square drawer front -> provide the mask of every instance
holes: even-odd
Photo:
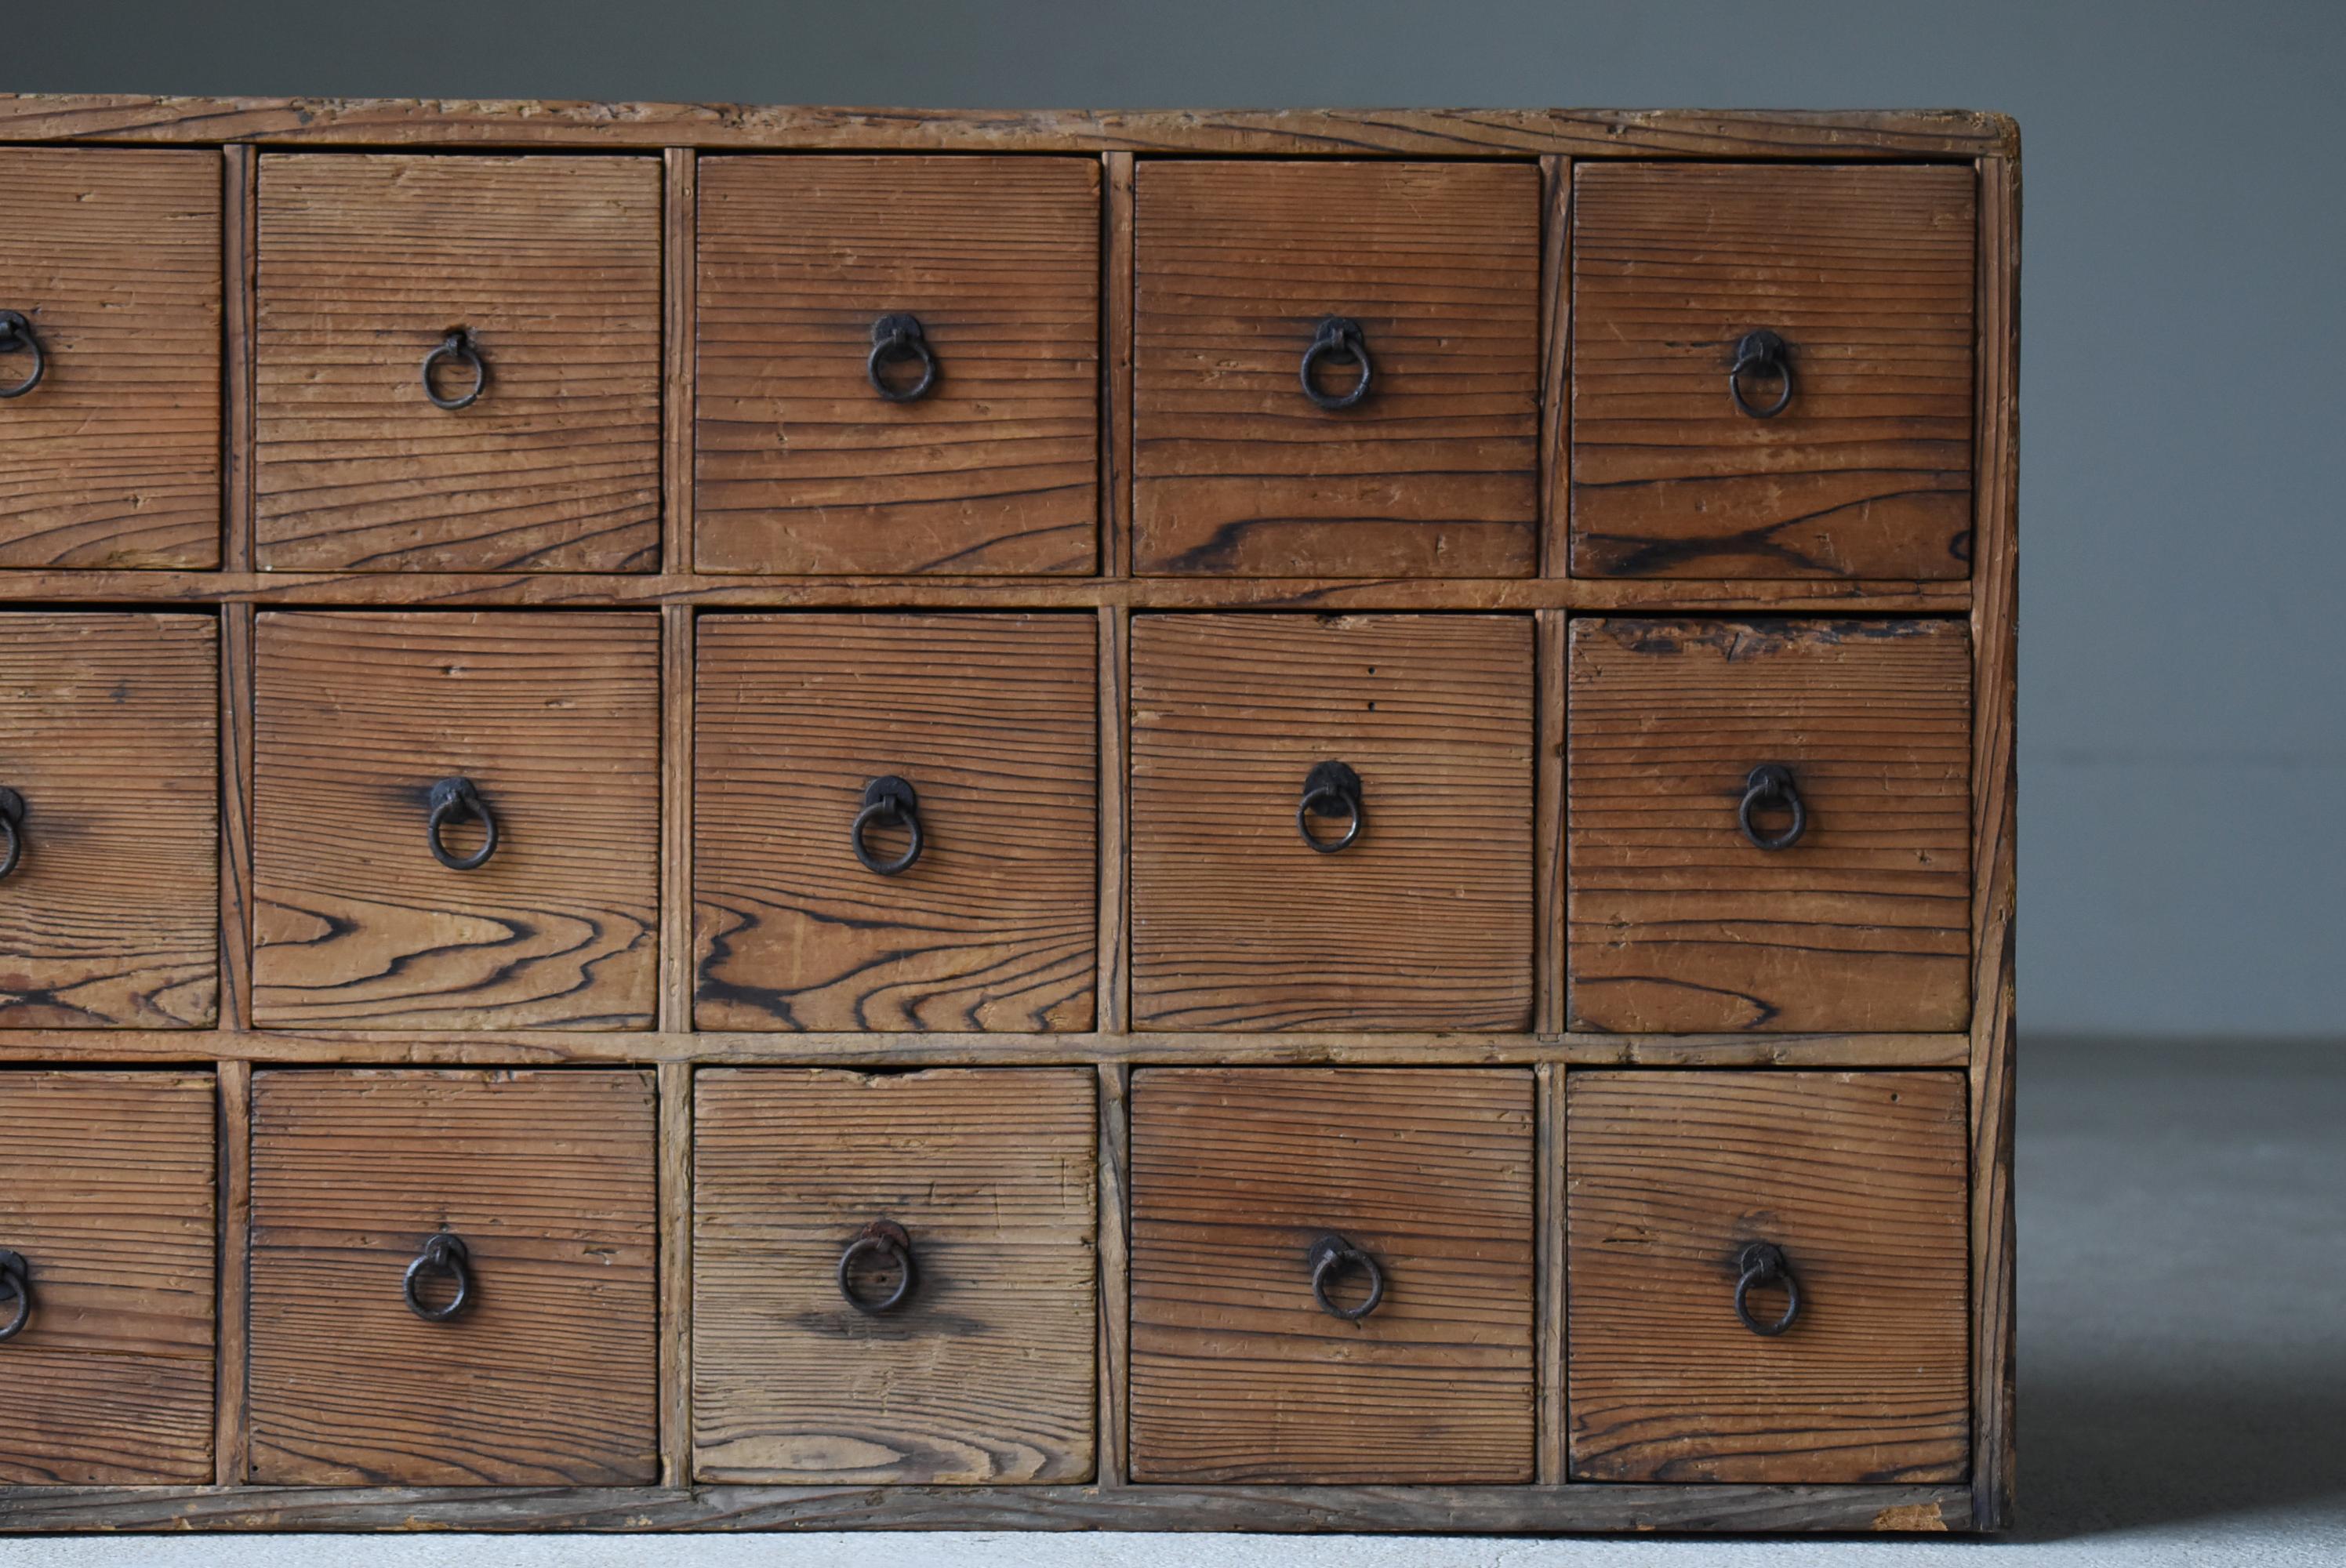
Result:
[[[1959,1031],[1970,1019],[1971,656],[1966,628],[1956,621],[1673,621],[1582,618],[1571,622],[1567,696],[1568,1007],[1573,1028],[1618,1032]]]
[[[1526,1029],[1531,1021],[1534,630],[1528,617],[1425,616],[1162,615],[1136,617],[1132,643],[1131,909],[1135,1021],[1146,1029]]]
[[[479,1029],[533,1026],[645,1028],[653,1022],[659,834],[659,625],[655,614],[270,613],[259,616],[255,657],[254,1022],[268,1027]]]
[[[662,172],[651,158],[267,153],[260,158],[257,285],[256,550],[263,570],[648,570],[659,554]]]
[[[211,150],[0,148],[0,178],[8,192],[8,221],[0,233],[0,390],[32,383],[0,404],[0,567],[210,568],[219,565],[220,500],[221,156]]]
[[[1574,181],[1571,411],[1571,572],[1580,576],[1962,578],[1971,572],[1975,182],[1972,168],[1719,166],[1621,163],[1579,165]]]
[[[252,1076],[250,1411],[253,1482],[294,1485],[628,1485],[657,1479],[656,1204],[653,1093],[648,1074],[620,1071],[274,1071]]]
[[[6,1388],[6,1419],[0,1422],[0,1482],[15,1485],[208,1484],[213,1480],[214,1298],[214,1084],[209,1074],[104,1072],[0,1074],[0,1125],[5,1125],[11,1179],[0,1186],[0,1382]]]
[[[1141,161],[1136,180],[1134,562],[1140,573],[1270,576],[1514,576],[1535,566],[1541,178],[1530,164]]]
[[[1526,1070],[1145,1069],[1134,1074],[1131,1101],[1131,1421],[1133,1479],[1146,1481],[1397,1484],[1527,1482],[1534,1468],[1534,1076]]]
[[[807,615],[703,617],[697,628],[695,840],[697,1024],[709,1029],[937,1031],[1083,1029],[1093,1023],[1096,942],[1096,617],[1090,616]]]
[[[704,158],[699,165],[695,562],[702,572],[851,574],[1087,573],[1097,560],[1099,162],[1070,158],[740,156]]]
[[[217,624],[211,615],[0,612],[0,1028],[210,1026],[216,1019],[219,943]]]
[[[1961,1481],[1967,1474],[1969,1448],[1964,1085],[1956,1073],[1587,1072],[1567,1076],[1568,1449],[1573,1479],[1601,1481],[1789,1483]]]
[[[799,1484],[1047,1482],[1086,1480],[1093,1474],[1096,1392],[1096,1076],[1088,1067],[877,1074],[798,1069],[702,1071],[695,1076],[693,1410],[696,1477],[701,1481]]]

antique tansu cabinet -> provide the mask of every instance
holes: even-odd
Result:
[[[1992,114],[1617,112],[915,113],[637,105],[0,97],[0,1530],[1000,1527],[1309,1531],[1994,1530],[2012,1516],[2017,131]]]

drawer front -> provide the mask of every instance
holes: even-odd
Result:
[[[1527,1029],[1531,1021],[1533,634],[1529,618],[1499,616],[1141,616],[1133,622],[1131,902],[1135,1021],[1153,1029]]]
[[[23,1319],[0,1343],[0,1381],[6,1387],[7,1419],[0,1424],[0,1483],[32,1485],[207,1484],[213,1480],[214,1296],[214,1089],[209,1074],[110,1072],[0,1074],[0,1125],[6,1125],[8,1162],[18,1177],[0,1186],[0,1329]]]
[[[1967,1473],[1969,1447],[1964,1087],[1955,1073],[1586,1072],[1567,1077],[1568,1400],[1571,1475],[1600,1481],[1791,1483],[1960,1481]]]
[[[250,1416],[252,1481],[291,1485],[642,1485],[657,1479],[654,1105],[648,1074],[617,1071],[382,1072],[264,1071],[252,1077]]]
[[[265,1026],[467,1029],[523,1026],[649,1027],[654,1013],[658,806],[659,629],[656,614],[435,614],[290,612],[260,616],[255,651],[255,1022]],[[492,846],[480,813],[496,825]]]
[[[1970,1018],[1970,648],[1964,626],[1953,621],[1668,621],[1582,618],[1569,636],[1567,830],[1569,1011],[1574,1027],[1624,1032],[1961,1030]]]
[[[695,558],[700,571],[837,574],[1087,573],[1097,561],[1099,162],[1059,158],[787,157],[705,158],[699,166]]]
[[[1303,1070],[1208,1068],[1141,1070],[1131,1088],[1131,1427],[1135,1481],[1194,1482],[1501,1483],[1529,1481],[1533,1464],[1534,1185],[1533,1074],[1522,1070]]]
[[[1090,1069],[1048,1068],[879,1075],[800,1069],[704,1071],[695,1076],[693,1413],[699,1481],[805,1484],[1045,1482],[1091,1477],[1096,1400],[1096,1078]]]
[[[22,320],[0,324],[0,390],[31,384],[0,403],[0,567],[211,569],[219,565],[220,503],[221,160],[216,152],[190,149],[38,148],[0,148],[0,178],[9,194],[9,221],[0,232],[0,308]]]
[[[1142,161],[1136,178],[1135,565],[1142,573],[1270,576],[1505,576],[1529,575],[1536,563],[1540,179],[1529,164]],[[1354,323],[1358,336],[1343,337],[1330,321]],[[1368,392],[1340,408],[1358,386],[1365,370]]]
[[[713,1029],[942,1031],[1083,1029],[1093,1022],[1096,942],[1096,619],[1094,616],[780,616],[706,617],[699,624],[695,802],[698,1024]],[[910,799],[882,799],[885,779],[901,782]]]
[[[217,622],[209,615],[10,613],[0,621],[0,1028],[208,1027],[216,1020],[219,951]]]
[[[264,570],[648,570],[658,555],[662,218],[660,162],[651,158],[263,154],[259,179],[255,544]]]
[[[1975,185],[1971,168],[1804,168],[1619,163],[1579,166],[1574,182],[1571,569],[1578,576],[1962,578],[1971,571]]]

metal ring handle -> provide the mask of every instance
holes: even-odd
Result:
[[[1739,1278],[1732,1302],[1738,1319],[1750,1332],[1764,1337],[1776,1337],[1785,1332],[1794,1322],[1802,1305],[1799,1283],[1782,1249],[1768,1242],[1753,1242],[1745,1247],[1739,1259]],[[1788,1301],[1780,1316],[1771,1323],[1763,1323],[1751,1313],[1748,1299],[1752,1288],[1772,1285],[1783,1288]]]
[[[1791,847],[1804,835],[1808,819],[1790,769],[1780,764],[1764,764],[1750,770],[1738,812],[1739,826],[1749,843],[1764,850],[1780,850]],[[1754,823],[1755,811],[1769,805],[1780,805],[1789,809],[1791,822],[1782,830],[1772,835],[1762,833]]]
[[[881,876],[894,876],[910,869],[919,860],[925,841],[917,812],[917,796],[913,786],[901,777],[890,775],[869,780],[863,792],[862,808],[852,825],[851,839],[856,857],[866,869]],[[882,860],[874,855],[865,841],[866,829],[874,824],[905,826],[911,840],[906,850],[893,860]]]
[[[841,1256],[837,1274],[840,1293],[855,1310],[869,1316],[880,1316],[900,1308],[913,1293],[916,1274],[909,1236],[902,1226],[885,1219],[870,1222],[852,1239]],[[884,1298],[873,1301],[856,1293],[851,1276],[856,1259],[870,1255],[884,1256],[899,1272],[897,1286]]]
[[[467,330],[460,328],[450,331],[441,343],[432,350],[422,361],[421,379],[427,399],[437,408],[451,412],[469,407],[480,398],[488,384],[488,369],[475,341]],[[434,383],[434,370],[445,360],[468,365],[473,376],[471,388],[459,397],[443,397]]]
[[[1382,1300],[1386,1282],[1382,1268],[1368,1252],[1354,1246],[1340,1235],[1331,1234],[1316,1239],[1307,1255],[1313,1297],[1320,1307],[1330,1315],[1344,1320],[1357,1322],[1374,1311]],[[1369,1294],[1358,1307],[1349,1308],[1337,1305],[1328,1293],[1328,1287],[1334,1278],[1352,1267],[1364,1270],[1369,1279]]]
[[[0,852],[0,881],[14,873],[19,865],[24,846],[22,825],[26,809],[23,798],[13,789],[0,787],[0,836],[5,836],[5,852]]]
[[[1307,773],[1303,794],[1295,811],[1298,832],[1309,848],[1324,854],[1331,854],[1346,849],[1358,840],[1366,823],[1362,780],[1356,771],[1339,759],[1318,763]],[[1325,819],[1346,818],[1349,824],[1341,838],[1324,839],[1312,832],[1309,819],[1315,816]]]
[[[29,393],[42,382],[46,368],[46,354],[29,319],[20,311],[0,310],[0,354],[27,350],[32,356],[32,367],[19,382],[0,387],[0,399],[11,399]]]
[[[1373,370],[1363,331],[1356,320],[1331,316],[1316,324],[1313,341],[1301,356],[1299,375],[1303,392],[1317,407],[1332,412],[1349,409],[1362,402],[1371,391]],[[1340,395],[1322,392],[1314,377],[1318,366],[1323,359],[1343,363],[1357,363],[1360,371],[1356,383]]]
[[[867,376],[875,392],[888,402],[905,402],[922,398],[933,389],[937,374],[937,361],[918,318],[909,313],[890,313],[876,319],[871,331],[872,346],[867,361]],[[908,386],[894,386],[883,376],[882,367],[886,361],[917,358],[922,367],[918,379]]]
[[[1775,417],[1788,406],[1794,393],[1794,379],[1790,359],[1790,345],[1776,332],[1763,329],[1748,333],[1738,345],[1729,381],[1730,393],[1737,409],[1749,417],[1764,419]],[[1761,376],[1773,375],[1781,382],[1775,402],[1763,407],[1747,400],[1741,382],[1747,372]]]
[[[436,781],[430,791],[427,838],[431,852],[439,862],[452,870],[462,871],[477,869],[487,862],[498,846],[499,833],[495,819],[473,782],[461,775]],[[485,836],[480,848],[469,856],[459,858],[447,850],[441,834],[447,822],[465,814],[475,818],[482,823]]]
[[[0,1250],[0,1287],[5,1287],[16,1304],[5,1323],[0,1323],[0,1342],[14,1338],[27,1326],[33,1310],[33,1301],[29,1266],[23,1255],[12,1250]]]
[[[472,1288],[468,1249],[463,1240],[453,1233],[441,1232],[427,1238],[421,1252],[407,1267],[403,1286],[405,1303],[416,1316],[427,1321],[443,1322],[454,1319],[470,1302]],[[456,1288],[453,1298],[444,1305],[434,1308],[423,1304],[420,1293],[420,1282],[428,1274],[444,1274],[454,1279]]]

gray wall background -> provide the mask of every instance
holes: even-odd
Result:
[[[5,89],[234,95],[513,97],[970,107],[1957,107],[2015,114],[2025,147],[2021,1010],[2030,1032],[2346,1038],[2346,519],[2338,496],[2346,399],[2346,116],[2339,112],[2346,5],[2016,0],[1456,0],[1442,5],[1298,0],[1023,0],[997,5],[719,3],[716,0],[409,0],[362,7],[295,0],[130,4],[111,0],[0,0]]]

